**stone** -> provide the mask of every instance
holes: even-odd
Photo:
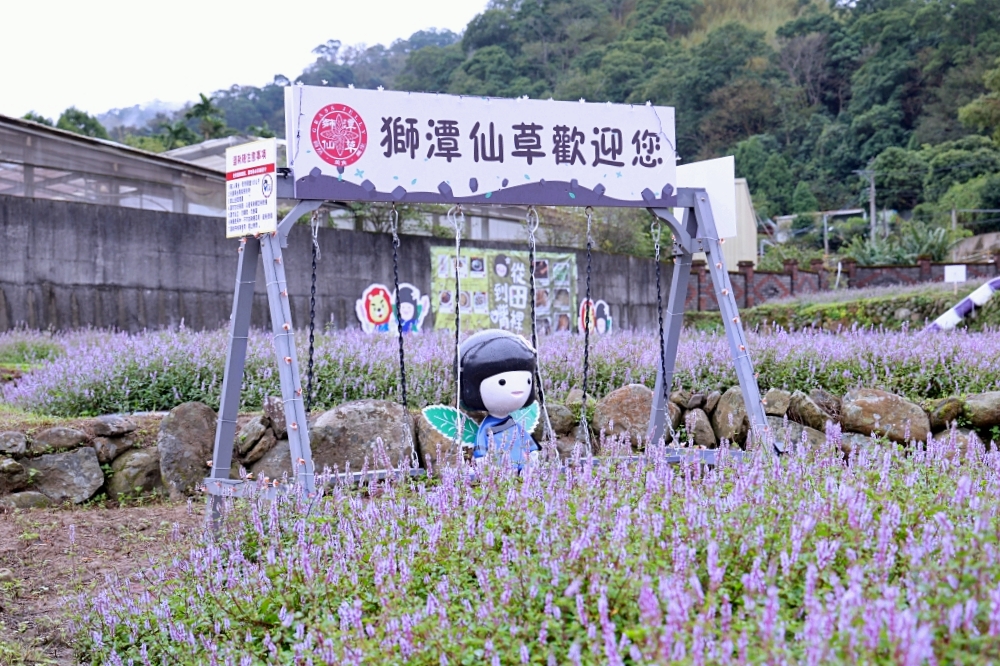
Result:
[[[767,416],[768,423],[779,449],[786,452],[790,452],[801,445],[803,433],[806,437],[806,445],[813,448],[823,446],[826,442],[826,436],[825,432],[788,420],[775,416]]]
[[[112,474],[107,484],[108,495],[112,498],[117,500],[124,495],[135,495],[148,493],[163,489],[160,467],[159,451],[154,448],[146,448],[127,451],[115,459],[111,466]]]
[[[567,434],[572,431],[575,421],[572,413],[568,408],[561,404],[557,403],[547,403],[546,407],[551,425],[556,438]],[[545,438],[545,431],[544,416],[540,414],[539,420],[531,434],[537,443],[541,443]],[[482,418],[477,416],[478,419]]]
[[[13,582],[15,578],[13,571],[7,568],[2,568],[0,571],[0,583]]]
[[[242,456],[246,454],[257,445],[268,429],[269,423],[269,418],[263,415],[259,415],[254,417],[242,426],[236,436],[236,447],[238,454]]]
[[[835,417],[829,413],[814,400],[812,396],[800,391],[796,391],[791,394],[787,415],[789,419],[820,431],[825,431],[827,421],[836,421]]]
[[[965,401],[965,411],[971,425],[977,429],[987,429],[1000,424],[1000,391],[968,395]]]
[[[894,318],[901,321],[905,321],[910,319],[912,312],[910,309],[903,307],[904,308],[899,308],[894,311]]]
[[[954,441],[953,445],[957,454],[964,455],[972,442],[980,442],[981,440],[973,430],[965,428],[956,428],[953,430],[944,430],[933,435],[935,440],[948,445],[952,445],[951,437],[954,435]]]
[[[685,389],[679,389],[669,393],[669,401],[682,408],[686,408],[688,403],[691,399],[692,393]]]
[[[821,388],[817,388],[810,391],[809,396],[812,401],[822,410],[826,413],[831,421],[838,423],[842,406],[841,399],[837,396],[828,392]]]
[[[845,456],[849,456],[852,452],[869,444],[872,442],[871,437],[857,433],[847,432],[843,432],[842,435],[840,447]]]
[[[177,406],[162,419],[157,439],[161,473],[164,485],[171,499],[178,500],[195,492],[203,483],[209,472],[208,461],[212,460],[217,419],[216,413],[208,406],[199,402],[188,402]]]
[[[906,443],[905,432],[909,428],[910,439],[920,442],[925,441],[930,431],[930,423],[927,415],[922,408],[900,396],[878,389],[859,388],[850,390],[843,399],[841,417],[844,430],[867,435],[873,432],[878,436],[886,437],[896,442]]]
[[[688,411],[684,416],[685,423],[690,440],[697,446],[709,449],[717,448],[718,444],[708,415],[701,408],[695,408]]]
[[[97,454],[100,464],[106,464],[110,463],[125,452],[133,448],[135,444],[134,438],[126,436],[127,437],[95,437],[92,443],[92,446]]]
[[[564,403],[578,419],[579,418],[583,397],[582,389],[577,388],[573,388],[568,393]],[[588,392],[587,396],[588,416],[593,413],[593,411],[596,407],[598,400],[592,393]]]
[[[464,465],[465,455],[461,446],[456,446],[454,440],[446,437],[437,431],[420,411],[414,417],[417,440],[420,452],[425,465],[429,465],[434,469],[446,466],[457,466]],[[352,463],[352,469],[357,470]]]
[[[28,486],[29,482],[29,476],[28,472],[23,465],[11,458],[5,457],[0,457],[0,494],[8,493],[20,490]]]
[[[271,427],[275,435],[279,440],[287,437],[287,429],[284,405],[282,398],[278,396],[269,396],[264,399],[262,408],[265,416],[269,419]]]
[[[940,431],[945,430],[950,427],[951,423],[961,416],[965,408],[965,402],[958,398],[952,397],[948,397],[943,399],[932,401],[926,405],[926,410],[928,414],[930,426],[932,431]]]
[[[749,428],[749,420],[742,394],[739,385],[729,388],[720,398],[711,417],[711,422],[716,438],[720,440],[725,439],[734,444],[739,444],[745,441]]]
[[[292,471],[290,448],[287,438],[277,441],[275,446],[250,468],[250,472],[254,474],[254,478],[258,480],[266,477],[272,480],[284,477],[291,477]],[[317,471],[322,471],[322,467],[316,466]]]
[[[27,441],[25,435],[19,432],[11,431],[0,433],[0,454],[18,457],[23,456],[27,450]]]
[[[782,389],[772,388],[765,393],[764,400],[764,410],[766,415],[781,417],[785,416],[790,405],[791,393]]]
[[[87,442],[88,438],[86,433],[73,428],[58,426],[41,432],[34,436],[28,448],[28,452],[33,455],[73,449]]]
[[[42,508],[48,507],[52,505],[52,500],[42,493],[35,491],[24,491],[1,497],[0,498],[0,508],[7,510],[21,509]]]
[[[409,464],[414,430],[413,420],[405,408],[394,402],[378,400],[360,400],[342,404],[326,412],[317,419],[316,426],[311,432],[311,448],[317,471],[322,471],[326,465],[333,471],[342,471],[348,462],[352,471],[361,470],[367,458],[369,469],[381,469],[389,465]],[[377,450],[377,439],[381,439],[384,450]]]
[[[721,392],[717,391],[712,391],[706,396],[704,406],[703,404],[703,409],[707,414],[711,415],[722,396]]]
[[[688,410],[701,408],[705,403],[705,395],[701,393],[693,393],[688,401],[686,405],[682,405],[683,408]]]
[[[652,390],[641,384],[630,384],[613,391],[597,403],[592,424],[595,431],[604,433],[606,438],[628,434],[633,447],[641,447],[647,434],[653,397]],[[672,403],[667,403],[680,412],[679,408]]]
[[[95,436],[106,437],[118,437],[132,432],[136,430],[138,426],[135,422],[128,418],[120,415],[105,415],[97,417],[92,423],[91,426]]]
[[[29,469],[34,469],[37,473],[33,480],[34,487],[58,505],[69,500],[75,504],[82,503],[94,495],[104,484],[105,479],[94,448],[85,447],[66,452],[47,454],[27,461]]]
[[[553,430],[557,436],[564,436],[570,434],[578,422],[574,417],[573,413],[569,408],[562,404],[553,402],[546,405],[551,425]]]
[[[253,448],[248,451],[244,457],[243,461],[245,465],[249,465],[259,460],[276,445],[277,439],[271,429],[266,429],[263,435],[257,442]]]

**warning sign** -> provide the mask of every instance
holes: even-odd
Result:
[[[276,139],[272,138],[240,145],[226,150],[227,176],[227,238],[239,237],[277,231],[277,212],[275,179],[277,150]]]

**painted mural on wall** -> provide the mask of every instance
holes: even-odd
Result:
[[[595,332],[599,334],[606,334],[611,332],[613,323],[609,305],[605,300],[590,301],[590,308],[588,313],[586,308],[588,301],[585,299],[580,302],[578,320],[578,327],[581,332],[584,330],[585,322],[589,313],[589,326],[591,332]]]
[[[528,252],[485,249],[463,249],[459,257],[460,292],[455,294],[455,257],[453,249],[446,247],[431,247],[431,300],[433,304],[435,328],[450,328],[454,326],[455,307],[459,307],[464,331],[496,328],[526,335],[530,333],[530,312],[529,295],[530,273]],[[572,330],[575,326],[577,270],[575,253],[540,252],[535,256],[535,297],[537,330],[541,333]]]
[[[398,331],[397,318],[397,307],[403,333],[415,333],[422,329],[423,323],[430,310],[430,298],[426,295],[421,295],[420,289],[409,283],[399,283],[398,299],[394,299],[390,288],[383,284],[373,283],[364,290],[361,297],[356,303],[356,313],[363,331],[369,334],[379,332],[394,332]]]

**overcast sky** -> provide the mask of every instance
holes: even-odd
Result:
[[[461,32],[470,19],[485,8],[487,0],[289,0],[285,2],[220,2],[216,0],[174,0],[164,3],[140,3],[122,0],[49,0],[45,2],[3,2],[3,28],[0,40],[0,114],[20,116],[31,109],[53,119],[71,105],[94,114],[158,100],[179,104],[233,84],[264,85],[279,73],[293,78],[315,58],[311,49],[329,39],[340,39],[345,45],[389,43],[431,26]]]

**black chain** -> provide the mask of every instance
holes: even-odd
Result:
[[[666,372],[666,357],[664,346],[663,309],[661,286],[660,241],[661,226],[659,220],[655,220],[652,225],[651,230],[653,232],[655,253],[655,271],[657,302],[659,338],[660,368],[662,380],[662,389],[664,401],[664,417],[673,438],[673,429],[670,420],[668,403],[669,399],[669,389]]]
[[[584,317],[584,354],[581,416],[581,423],[585,428],[585,435],[589,443],[589,433],[586,428],[587,394],[589,367],[589,354],[590,318],[592,305],[591,298],[592,247],[593,241],[591,228],[593,211],[591,207],[587,207],[587,237],[586,241],[587,253],[586,280],[586,287]]]
[[[398,215],[394,203],[391,212],[391,224],[393,251],[394,292],[396,299],[395,306],[398,338],[401,396],[401,404],[405,409],[408,403],[407,394],[404,342],[404,337],[399,296],[398,248],[401,242],[397,233]]]
[[[319,256],[319,249],[317,236],[318,228],[317,214],[314,213],[311,223],[312,239],[312,252],[310,300],[309,339],[307,374],[307,383],[305,405],[306,414],[310,412],[313,399],[314,363],[315,323],[315,317],[317,270],[317,263]]]

